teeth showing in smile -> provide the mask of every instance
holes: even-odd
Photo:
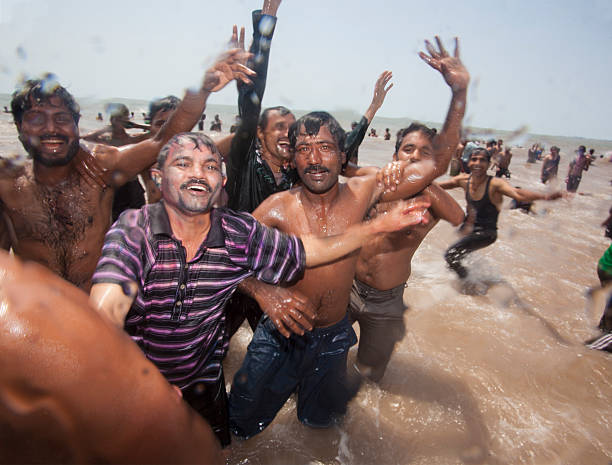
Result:
[[[208,192],[208,190],[205,186],[199,185],[192,185],[187,188],[190,190],[192,190],[202,192]]]

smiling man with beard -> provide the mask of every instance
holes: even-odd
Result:
[[[0,167],[0,201],[2,216],[0,223],[0,247],[13,250],[17,256],[43,264],[63,278],[87,291],[99,256],[104,236],[111,223],[111,208],[115,191],[143,170],[153,164],[161,147],[176,133],[191,130],[202,113],[210,93],[218,91],[233,79],[249,80],[247,76],[254,74],[240,63],[247,58],[244,50],[234,49],[223,54],[206,73],[201,88],[195,92],[188,92],[175,113],[155,136],[136,144],[120,148],[97,144],[91,152],[79,145],[79,107],[72,95],[49,75],[43,79],[29,80],[13,94],[11,106],[20,141],[33,159],[18,167],[6,159]]]

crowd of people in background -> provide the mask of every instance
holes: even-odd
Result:
[[[279,0],[266,0],[263,9],[253,13],[253,40],[248,53],[244,46],[244,31],[233,30],[230,48],[206,71],[201,87],[180,99],[172,95],[152,101],[141,125],[124,104],[110,104],[105,110],[110,124],[87,134],[79,134],[80,107],[64,87],[47,85],[44,78],[29,80],[13,96],[11,108],[20,140],[32,159],[23,170],[7,170],[0,183],[3,218],[0,234],[3,248],[26,260],[37,262],[89,295],[91,304],[107,322],[125,332],[174,388],[177,394],[205,419],[222,448],[230,446],[232,435],[246,440],[268,427],[291,394],[297,393],[297,418],[307,426],[321,428],[337,424],[365,378],[377,383],[383,377],[396,343],[404,336],[403,290],[410,277],[412,257],[425,237],[441,219],[459,228],[462,237],[443,253],[449,268],[456,274],[463,294],[484,294],[486,290],[463,261],[468,254],[497,242],[498,219],[506,196],[528,211],[533,201],[554,201],[577,191],[583,174],[595,160],[594,150],[580,146],[568,164],[566,190],[539,192],[510,185],[513,148],[501,139],[460,140],[470,78],[457,49],[449,54],[438,37],[418,54],[445,82],[452,95],[443,125],[438,130],[416,122],[398,131],[384,168],[361,166],[357,150],[391,87],[392,74],[385,70],[375,83],[372,103],[348,133],[329,112],[315,111],[298,119],[284,105],[261,109]],[[234,81],[238,84],[238,115],[227,135],[217,113],[208,128],[219,136],[215,141],[203,133],[207,98]],[[252,341],[227,394],[223,363],[232,336],[246,319],[253,330]],[[542,162],[541,183],[550,185],[559,174],[560,148],[536,143],[528,149],[527,163]],[[599,263],[601,286],[610,284],[612,261],[609,250]],[[360,335],[356,367],[347,367],[347,351],[358,342],[352,324],[359,323]],[[465,209],[445,191],[457,188],[465,192]],[[610,337],[589,342],[589,347],[608,350]],[[610,333],[608,309],[599,328]],[[386,127],[381,144],[393,138]],[[367,136],[378,138],[375,127]]]

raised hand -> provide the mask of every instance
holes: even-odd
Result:
[[[439,71],[443,76],[446,82],[451,88],[453,92],[466,90],[469,83],[470,76],[460,59],[459,54],[459,46],[458,39],[455,37],[455,47],[454,56],[450,56],[444,47],[439,37],[435,36],[438,50],[427,40],[425,40],[425,45],[429,55],[423,52],[419,52],[420,57],[433,68]]]
[[[376,82],[372,101],[372,105],[379,109],[382,105],[389,90],[393,87],[393,83],[387,86],[387,85],[393,76],[391,71],[384,71],[379,77]]]
[[[250,56],[244,49],[237,48],[233,48],[221,54],[216,61],[206,72],[202,86],[203,90],[210,92],[216,92],[220,90],[233,80],[239,80],[248,85],[252,83],[248,76],[254,76],[256,73],[244,65]]]

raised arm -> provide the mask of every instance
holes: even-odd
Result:
[[[387,93],[393,87],[393,83],[389,84],[389,82],[392,78],[392,71],[384,71],[378,78],[375,84],[373,97],[370,105],[357,125],[354,129],[347,133],[345,143],[345,150],[347,161],[356,165],[358,162],[356,154],[358,149],[364,138],[369,125],[384,102]]]
[[[171,137],[178,133],[190,131],[197,122],[204,110],[209,95],[222,89],[232,80],[239,80],[246,83],[251,83],[249,77],[255,74],[240,62],[245,59],[245,51],[238,49],[232,49],[222,54],[206,73],[201,88],[196,92],[188,90],[180,105],[155,136],[139,143],[114,150],[102,149],[95,152],[102,164],[114,174],[119,173],[124,175],[126,179],[130,179],[146,168],[150,167],[154,163],[161,148]]]
[[[438,36],[434,36],[439,49],[437,51],[427,39],[425,43],[429,55],[423,52],[418,53],[420,57],[433,68],[440,72],[453,93],[445,121],[441,131],[435,136],[433,142],[435,153],[435,177],[440,176],[446,172],[450,160],[460,141],[461,125],[465,112],[467,100],[467,92],[470,76],[460,59],[458,38],[455,38],[455,47],[454,56],[449,55]]]
[[[433,139],[433,155],[432,160],[423,160],[413,163],[406,161],[397,161],[384,168],[379,175],[379,190],[374,194],[378,196],[374,201],[382,200],[387,201],[410,197],[423,190],[436,178],[446,173],[450,160],[460,140],[460,134],[461,124],[465,111],[469,74],[459,58],[459,47],[456,39],[454,56],[450,57],[437,36],[435,37],[440,50],[436,51],[429,41],[425,41],[429,55],[420,51],[419,56],[431,66],[440,72],[451,89],[452,97],[446,119],[442,129]],[[390,181],[398,171],[402,173],[400,179]],[[390,189],[384,189],[384,186],[394,186]]]
[[[240,123],[232,140],[230,151],[226,158],[227,180],[225,188],[231,198],[237,197],[237,193],[241,188],[240,181],[251,146],[255,141],[257,134],[257,128],[266,84],[270,50],[271,43],[277,19],[275,14],[282,0],[264,0],[263,10],[257,10],[252,13],[253,25],[253,38],[250,50],[252,57],[246,65],[256,73],[251,83],[238,82],[238,103]],[[238,48],[244,48],[244,31],[242,31],[237,43]],[[235,32],[234,38],[238,39]]]

